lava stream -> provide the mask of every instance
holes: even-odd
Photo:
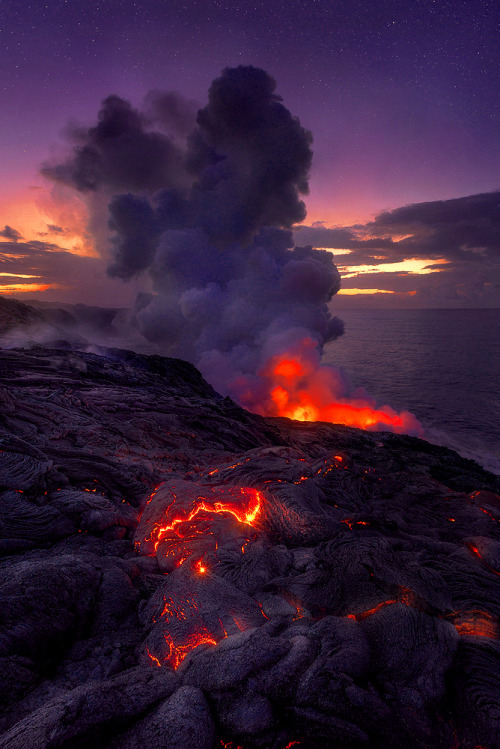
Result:
[[[201,513],[223,514],[227,513],[233,515],[238,522],[253,526],[261,510],[262,504],[262,498],[260,492],[254,489],[245,487],[240,489],[241,496],[246,502],[241,505],[234,501],[220,501],[210,497],[200,497],[187,516],[183,514],[174,515],[166,525],[158,524],[153,532],[156,537],[155,550],[170,530],[181,538],[185,538],[189,531],[186,525],[194,522]]]
[[[169,652],[165,659],[166,663],[176,670],[188,654],[194,649],[203,644],[216,645],[217,642],[206,629],[201,629],[200,631],[189,635],[184,643],[175,645],[172,637],[168,632],[164,634],[164,638],[169,647]]]

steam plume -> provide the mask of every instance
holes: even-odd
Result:
[[[220,392],[230,395],[247,408],[266,415],[284,415],[302,419],[323,419],[366,427],[418,432],[420,426],[410,414],[398,415],[388,407],[375,411],[375,402],[362,391],[352,392],[343,375],[337,369],[320,365],[324,345],[344,333],[343,321],[332,316],[327,304],[340,287],[340,278],[330,253],[310,247],[293,247],[291,227],[306,217],[302,196],[307,194],[312,157],[312,136],[282,104],[273,79],[264,71],[248,65],[223,71],[210,87],[207,105],[198,111],[195,125],[189,131],[189,109],[177,95],[153,93],[147,97],[145,112],[135,111],[129,103],[113,95],[103,102],[97,126],[73,133],[73,152],[64,162],[43,167],[46,176],[74,187],[82,193],[109,196],[109,228],[112,232],[109,274],[126,280],[146,271],[151,277],[155,294],[138,299],[132,322],[147,340],[155,342],[163,352],[193,361]]]

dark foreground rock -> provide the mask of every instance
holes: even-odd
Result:
[[[0,351],[0,640],[0,749],[83,747],[173,749],[323,747],[437,747],[463,749],[500,746],[500,479],[452,452],[409,437],[254,416],[217,395],[192,366],[183,362],[113,350],[97,355],[39,348],[28,351]]]

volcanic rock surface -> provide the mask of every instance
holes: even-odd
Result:
[[[500,746],[500,525],[500,480],[449,450],[412,438],[333,425],[257,417],[218,396],[191,364],[108,349],[102,355],[36,348],[28,351],[0,350],[0,589],[1,748],[176,749],[322,747],[437,747],[463,749]]]

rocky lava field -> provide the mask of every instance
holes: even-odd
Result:
[[[181,361],[109,349],[101,355],[38,347],[30,350],[0,350],[0,577],[1,748],[209,749],[395,747],[492,748],[500,746],[500,496],[500,479],[453,452],[418,439],[333,425],[256,417],[214,392],[193,366]]]

